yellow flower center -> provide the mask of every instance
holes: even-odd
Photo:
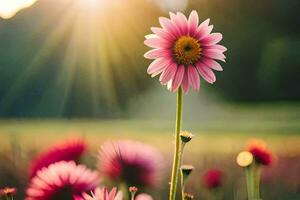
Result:
[[[176,41],[174,46],[173,48],[173,52],[175,60],[180,64],[182,64],[186,66],[197,63],[200,59],[202,50],[199,42],[195,38],[188,36],[182,36]]]

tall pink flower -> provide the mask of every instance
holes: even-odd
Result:
[[[85,142],[81,139],[75,139],[71,140],[70,140],[59,143],[48,149],[39,155],[33,160],[31,161],[29,169],[29,175],[30,177],[34,177],[38,171],[44,167],[46,167],[53,163],[61,161],[78,161],[81,156],[85,151],[87,147],[86,146]]]
[[[156,182],[157,175],[160,170],[162,161],[162,157],[160,153],[154,148],[148,145],[134,141],[127,140],[123,141],[106,142],[100,149],[99,158],[100,166],[99,164],[100,171],[110,179],[115,181],[124,182],[129,185],[133,185],[141,187],[144,186],[154,186]]]
[[[121,200],[123,199],[123,195],[121,191],[117,192],[117,189],[115,188],[113,188],[109,193],[106,187],[101,188],[103,189],[97,188],[96,188],[94,192],[90,195],[86,193],[83,193],[83,200]]]
[[[147,72],[153,77],[157,75],[161,74],[159,79],[163,86],[167,84],[169,89],[174,92],[181,86],[186,94],[191,86],[192,89],[199,91],[200,87],[200,81],[199,74],[206,81],[212,84],[217,80],[213,70],[221,71],[223,70],[221,66],[216,60],[225,62],[225,55],[223,54],[227,49],[223,46],[218,44],[222,39],[222,33],[211,33],[214,25],[209,25],[209,19],[206,20],[199,25],[198,15],[196,11],[192,11],[188,19],[183,14],[179,12],[176,14],[170,12],[170,19],[160,16],[159,21],[162,28],[156,27],[152,27],[151,29],[154,34],[147,35],[144,43],[153,49],[147,52],[144,56],[148,59],[155,59],[148,68]]]
[[[37,172],[36,177],[32,178],[28,189],[27,190],[27,196],[25,200],[68,200],[75,199],[75,195],[80,195],[84,192],[88,192],[93,190],[99,185],[100,179],[98,172],[88,169],[83,165],[76,165],[76,163],[72,161],[66,162],[67,161],[62,161],[50,165],[46,168],[44,168]]]

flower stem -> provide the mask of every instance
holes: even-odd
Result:
[[[180,139],[180,135],[182,119],[182,89],[181,86],[178,90],[177,95],[177,101],[176,120],[175,139],[175,145],[173,163],[171,179],[170,188],[169,200],[175,200],[176,198],[177,185],[178,181],[179,170],[181,159]]]
[[[247,184],[248,196],[248,200],[261,200],[260,195],[260,167],[255,164],[252,165],[246,168],[246,176]]]
[[[182,200],[184,200],[185,187],[186,181],[182,172],[180,173],[181,177],[180,176],[181,184],[181,192]],[[181,143],[180,153],[178,154],[180,154],[179,161],[179,165],[181,165],[182,160],[183,156],[183,152],[185,143]]]

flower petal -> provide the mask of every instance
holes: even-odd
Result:
[[[170,41],[174,39],[174,36],[171,34],[167,32],[161,28],[155,27],[151,27],[152,32],[158,36],[159,37],[164,39],[168,41]]]
[[[185,68],[183,65],[180,65],[177,70],[173,80],[172,81],[172,90],[173,92],[177,90],[181,84],[184,76]]]
[[[189,18],[189,33],[190,35],[194,35],[197,29],[199,21],[199,18],[197,12],[194,10],[190,13]]]
[[[191,84],[191,86],[194,90],[199,91],[200,87],[200,81],[198,72],[194,66],[190,65],[190,67],[189,65],[187,70],[188,76],[188,80],[190,86]]]
[[[155,48],[166,48],[170,47],[170,42],[167,41],[161,38],[155,37],[157,38],[152,38],[154,37],[147,39],[144,41],[144,44],[150,47]]]
[[[204,46],[209,46],[214,45],[221,41],[223,36],[222,35],[221,33],[213,33],[204,38],[200,40],[200,44]]]
[[[149,65],[149,66],[147,70],[148,75],[149,74],[153,74],[151,75],[154,76],[160,73],[166,68],[169,61],[168,59],[163,58],[159,58],[155,60]]]
[[[187,94],[189,90],[189,87],[188,76],[187,72],[185,72],[184,77],[182,83],[182,88],[184,93]]]
[[[160,82],[164,85],[172,79],[173,79],[176,73],[178,67],[176,63],[171,63],[173,64],[168,65],[164,71],[162,73],[159,80],[160,80]]]
[[[209,27],[209,23],[210,19],[208,19],[206,20],[200,24],[196,31],[196,35],[195,36],[200,40],[208,35],[209,35],[213,28],[213,25],[210,25]]]
[[[223,69],[221,65],[217,62],[215,60],[207,58],[203,58],[201,61],[202,63],[212,69],[219,71],[223,71]]]
[[[211,83],[211,84],[215,82],[216,81],[216,77],[212,70],[202,63],[198,63],[196,66],[198,71],[203,78],[205,80],[209,83]]]
[[[220,60],[224,62],[225,62],[225,58],[226,58],[224,54],[223,55],[222,51],[215,49],[204,49],[203,51],[203,55],[206,57],[214,59]]]
[[[153,49],[149,51],[144,54],[144,57],[148,59],[154,59],[162,57],[171,57],[171,55],[169,51],[170,50],[162,49]]]
[[[221,51],[222,51],[222,53],[227,51],[227,48],[221,45],[215,44],[217,45],[213,45],[205,48],[208,49],[217,49]]]
[[[176,26],[176,25],[173,24],[172,21],[167,18],[163,17],[160,17],[159,20],[160,24],[163,28],[165,30],[175,36],[178,36],[178,30]]]
[[[177,27],[180,29],[181,33],[182,34],[184,35],[188,33],[188,21],[185,15],[184,16],[181,12],[177,12],[176,22]]]

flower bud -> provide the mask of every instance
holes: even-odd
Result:
[[[131,199],[134,200],[135,199],[135,195],[138,190],[138,188],[134,186],[130,186],[132,187],[129,187],[129,191],[131,194]]]
[[[194,196],[193,195],[188,193],[184,193],[184,200],[193,200],[194,198]]]
[[[191,173],[194,169],[195,168],[191,165],[182,165],[181,168],[180,168],[183,175],[183,176],[187,178]]]
[[[191,133],[187,131],[181,131],[180,135],[181,139],[181,140],[183,143],[187,143],[192,139],[194,135]]]

